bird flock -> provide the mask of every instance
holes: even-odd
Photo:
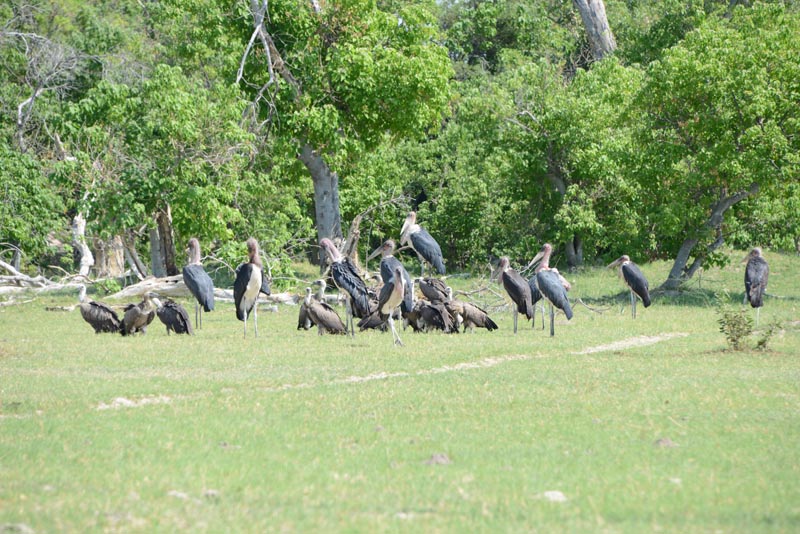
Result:
[[[483,328],[491,332],[499,328],[485,310],[471,303],[454,298],[453,291],[441,278],[425,275],[426,263],[439,275],[446,274],[441,248],[434,238],[416,222],[416,212],[411,211],[405,220],[400,231],[400,244],[409,246],[419,258],[421,276],[413,280],[397,256],[397,243],[389,238],[369,255],[368,260],[381,256],[379,273],[372,276],[378,284],[369,287],[354,262],[340,251],[330,239],[322,238],[319,244],[329,260],[330,278],[345,298],[345,320],[325,301],[327,282],[323,279],[316,280],[317,291],[308,286],[299,308],[297,330],[308,330],[316,326],[319,335],[332,334],[355,336],[355,329],[390,331],[395,345],[403,345],[395,320],[417,332],[441,331],[448,334]],[[199,241],[192,237],[188,243],[188,262],[182,271],[184,283],[195,299],[195,324],[193,329],[187,309],[168,298],[162,302],[156,293],[146,292],[141,303],[125,305],[122,320],[109,305],[86,298],[86,286],[81,286],[79,296],[81,316],[97,333],[144,334],[156,315],[170,333],[193,335],[195,329],[201,329],[203,313],[214,311],[214,284],[202,266]],[[526,269],[534,267],[533,275],[528,280],[511,267],[509,257],[502,257],[499,264],[500,280],[512,304],[514,335],[518,330],[518,316],[522,315],[535,326],[536,305],[541,302],[543,330],[545,326],[545,302],[549,308],[550,336],[554,336],[554,317],[557,310],[571,321],[573,314],[568,295],[570,284],[550,263],[552,245],[545,243]],[[252,237],[246,241],[249,259],[237,267],[233,291],[236,317],[243,322],[243,335],[247,337],[247,321],[251,318],[254,337],[258,337],[257,302],[260,292],[270,296],[270,286],[261,261],[258,242]],[[755,247],[745,258],[745,301],[758,311],[762,306],[770,269],[759,247]],[[617,269],[621,279],[629,289],[632,315],[635,320],[637,300],[641,300],[645,308],[651,305],[648,281],[637,265],[625,254],[607,266]],[[417,287],[423,298],[417,298]]]

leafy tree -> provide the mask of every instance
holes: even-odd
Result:
[[[448,81],[452,71],[444,48],[436,44],[437,26],[429,8],[421,4],[401,4],[388,11],[368,0],[331,4],[321,7],[318,3],[289,1],[272,3],[253,3],[252,40],[263,51],[266,62],[253,60],[251,49],[245,50],[248,59],[239,79],[259,102],[262,115],[274,134],[284,139],[283,147],[291,147],[313,180],[317,238],[341,236],[338,175],[336,170],[366,147],[375,146],[386,132],[396,136],[416,136],[438,125],[448,106]]]
[[[55,228],[64,227],[66,220],[65,206],[57,190],[48,179],[46,171],[33,156],[12,150],[4,143],[0,143],[0,202],[0,246],[11,245],[23,251],[35,262],[49,252],[48,234]]]
[[[640,133],[641,161],[635,172],[647,194],[644,206],[657,238],[655,253],[676,258],[664,287],[675,288],[681,281],[691,277],[701,265],[721,261],[715,253],[725,238],[725,218],[736,203],[765,191],[798,181],[800,145],[798,107],[800,96],[800,65],[795,59],[800,53],[800,16],[780,6],[758,5],[749,9],[736,9],[731,19],[711,18],[653,64],[638,99],[644,116]]]

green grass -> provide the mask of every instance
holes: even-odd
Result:
[[[44,305],[69,303],[71,297],[43,298],[22,306],[0,308],[0,526],[25,524],[37,532],[295,531],[424,532],[797,532],[800,528],[800,259],[768,253],[772,273],[761,325],[777,319],[784,325],[765,352],[729,352],[718,329],[714,293],[730,305],[741,304],[743,265],[706,272],[700,286],[678,297],[658,297],[632,321],[621,284],[613,272],[594,268],[570,277],[573,300],[580,297],[600,314],[576,304],[574,320],[558,319],[555,339],[528,325],[513,337],[510,313],[492,313],[501,330],[456,336],[402,334],[406,347],[393,348],[390,335],[370,331],[351,339],[295,331],[296,307],[260,314],[261,338],[244,340],[230,304],[206,315],[205,328],[192,338],[167,336],[159,323],[144,337],[95,336],[77,313],[45,312]],[[684,334],[647,345],[582,354],[585,349],[624,340],[666,334]],[[653,283],[664,278],[668,264],[642,266]],[[542,496],[547,491],[562,491],[567,502],[550,502]],[[123,398],[140,405],[98,409]],[[459,278],[457,288],[470,289],[475,281]],[[430,462],[433,455],[446,455],[449,463]]]

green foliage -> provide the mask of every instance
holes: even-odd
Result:
[[[69,223],[62,198],[58,191],[48,179],[47,173],[38,160],[31,156],[14,151],[0,143],[0,243],[9,243],[21,249],[30,261],[37,264],[46,253],[51,252],[48,243],[48,235],[51,231],[66,229]]]
[[[753,321],[746,309],[742,307],[732,308],[720,306],[717,310],[719,327],[720,332],[725,335],[728,345],[732,350],[736,351],[745,350],[747,347],[747,341],[753,330]]]
[[[797,100],[800,96],[800,65],[791,59],[800,53],[800,17],[780,7],[758,5],[749,10],[737,10],[731,20],[711,18],[650,67],[646,82],[636,100],[643,114],[640,133],[641,159],[635,166],[637,179],[648,192],[642,206],[658,237],[657,251],[662,255],[673,255],[687,236],[699,238],[702,247],[715,239],[716,226],[706,224],[713,206],[726,196],[750,189],[754,184],[765,192],[796,181],[800,169]]]

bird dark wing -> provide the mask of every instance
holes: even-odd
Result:
[[[533,315],[533,308],[530,288],[527,281],[513,269],[510,269],[501,275],[504,287],[514,303],[516,304],[518,312],[525,315],[530,320]]]
[[[431,301],[439,301],[446,302],[448,299],[446,285],[442,280],[435,278],[423,278],[419,283],[419,287],[424,296]]]
[[[633,263],[626,263],[621,268],[624,280],[634,293],[641,298],[645,307],[648,307],[651,303],[649,292],[649,285],[647,280],[637,265]]]
[[[193,330],[187,310],[181,305],[169,299],[165,305],[167,306],[174,312],[173,329],[177,334],[185,333],[193,336]]]
[[[549,300],[554,306],[564,312],[568,320],[572,318],[573,314],[566,291],[557,272],[546,270],[542,270],[537,275],[537,284],[539,289],[543,296]]]
[[[183,269],[183,281],[194,297],[206,312],[212,311],[215,305],[214,296],[214,288],[213,281],[201,265],[195,264],[188,264]]]
[[[313,301],[308,308],[308,312],[312,319],[317,325],[321,326],[328,332],[336,334],[345,334],[346,330],[345,326],[341,319],[334,309],[325,303]]]
[[[769,267],[767,261],[760,257],[754,257],[749,260],[746,266],[745,273],[745,285],[747,297],[752,307],[756,308],[763,306],[763,296],[766,290],[769,273]]]
[[[119,318],[114,310],[104,303],[92,301],[80,307],[82,316],[86,322],[92,326],[96,333],[104,332],[115,333],[119,331],[121,323]]]
[[[528,284],[531,292],[531,296],[532,306],[542,299],[542,295],[538,288],[536,284],[536,273],[528,280]]]
[[[490,331],[498,329],[497,325],[488,315],[484,310],[470,303],[466,302],[463,305],[463,318],[465,323],[471,323],[476,326],[485,328]]]
[[[260,292],[268,296],[271,295],[271,289],[266,275],[262,268],[262,281],[261,285]]]
[[[236,278],[234,284],[234,296],[237,319],[244,321],[245,317],[245,311],[248,315],[252,309],[252,305],[248,310],[241,310],[241,304],[247,288],[248,283],[252,275],[252,272],[255,267],[250,263],[243,263],[238,266],[236,270]],[[255,298],[253,304],[255,306]]]
[[[369,298],[366,286],[364,282],[359,275],[354,265],[347,258],[340,262],[334,262],[331,266],[331,273],[335,283],[340,288],[347,292],[351,297],[354,308],[353,312],[358,317],[365,317],[370,314],[369,303]]]
[[[308,313],[308,308],[303,301],[300,306],[298,317],[298,323],[297,328],[298,330],[303,329],[307,330],[315,324],[311,318]]]
[[[439,274],[444,275],[446,271],[440,246],[432,236],[424,229],[420,230],[411,234],[410,239],[413,247],[426,261],[432,265]]]

